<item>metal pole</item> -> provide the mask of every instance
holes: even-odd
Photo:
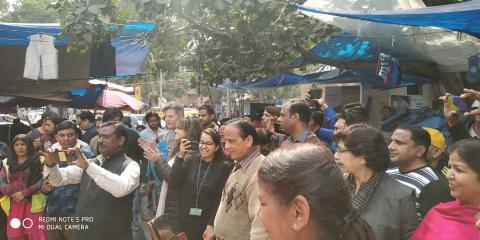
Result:
[[[231,115],[231,104],[230,89],[227,88],[227,100],[226,113],[226,117],[230,117]]]
[[[159,107],[162,108],[163,106],[163,71],[164,70],[160,69],[160,92]]]

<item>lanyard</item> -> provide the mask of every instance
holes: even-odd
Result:
[[[196,203],[195,207],[198,208],[198,204],[199,198],[201,191],[202,188],[207,175],[213,161],[213,160],[210,162],[205,172],[201,181],[200,183],[200,174],[202,162],[204,160],[200,159],[199,164],[198,172],[197,176],[196,189]]]

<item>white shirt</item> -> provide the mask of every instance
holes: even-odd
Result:
[[[475,131],[474,126],[475,124],[473,123],[470,128],[469,131],[469,132],[470,137],[480,138],[480,136],[477,135]]]
[[[162,181],[161,189],[159,199],[156,215],[156,217],[158,217],[162,215],[164,215],[165,206],[167,193],[168,193],[168,185],[167,181]],[[173,166],[176,156],[176,155],[168,161],[168,165],[171,167]]]
[[[88,147],[90,150],[90,145],[84,142],[79,139],[77,139],[77,143],[75,144],[74,148],[77,147],[75,148]],[[60,150],[64,148],[59,144],[61,143],[57,142],[55,143],[51,146],[52,151],[53,150],[57,150],[56,149]]]
[[[86,173],[91,177],[100,188],[110,193],[117,198],[123,197],[131,193],[139,186],[140,178],[140,167],[138,163],[133,161],[127,165],[123,172],[119,175],[111,172],[101,167],[104,161],[103,155],[99,155],[96,159],[100,162],[98,166],[94,161],[95,159],[88,159],[89,163],[89,167],[86,169]],[[77,166],[73,165],[63,168],[59,168],[55,166],[51,168],[44,166],[44,176],[48,176],[49,183],[55,186],[74,184],[79,184],[84,170]]]

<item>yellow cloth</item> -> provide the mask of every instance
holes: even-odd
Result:
[[[46,197],[43,193],[39,192],[32,195],[32,200],[31,211],[32,213],[36,213],[40,212],[44,210],[46,206]]]
[[[32,213],[36,213],[40,212],[44,210],[46,206],[46,197],[43,193],[39,192],[32,195],[32,200],[31,211]],[[0,200],[0,204],[2,209],[5,213],[8,216],[10,212],[10,197],[5,195]]]
[[[6,195],[1,198],[0,199],[0,204],[2,209],[5,213],[8,216],[10,212],[10,197]]]
[[[438,148],[443,151],[445,151],[446,147],[446,145],[445,138],[441,132],[435,129],[431,128],[425,128],[427,127],[423,128],[429,133],[431,141],[431,145]]]

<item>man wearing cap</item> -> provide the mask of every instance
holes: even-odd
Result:
[[[442,196],[442,202],[451,201],[455,200],[450,196],[449,185],[448,180],[446,176],[448,170],[446,166],[448,163],[448,159],[445,159],[445,155],[446,145],[445,138],[441,132],[437,130],[432,128],[428,128],[424,127],[423,129],[429,134],[431,141],[429,149],[427,155],[427,163],[434,171],[438,178],[439,184],[432,186],[431,190],[435,192],[440,192],[444,193]],[[420,203],[430,208],[436,205],[438,196],[431,196],[424,196]]]
[[[448,170],[446,166],[448,161],[445,158],[446,143],[444,135],[438,130],[432,128],[428,128],[424,127],[424,129],[428,132],[430,136],[431,142],[427,156],[428,163],[430,167],[446,176]]]

